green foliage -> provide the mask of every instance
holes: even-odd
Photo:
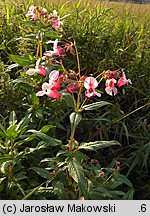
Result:
[[[0,19],[0,89],[1,111],[0,122],[0,199],[78,199],[83,196],[87,199],[149,199],[150,187],[148,179],[149,175],[150,133],[150,111],[149,97],[150,93],[149,64],[149,16],[142,5],[139,13],[133,5],[127,7],[108,5],[84,1],[60,2],[54,1],[42,1],[38,4],[52,12],[56,8],[64,23],[65,35],[57,31],[52,31],[40,23],[36,25],[30,21],[26,21],[25,15],[31,2],[15,2],[11,4],[0,2],[2,7]],[[98,74],[106,69],[124,68],[128,73],[134,85],[123,88],[118,95],[112,98],[102,93],[102,100],[92,99],[89,104],[83,105],[78,110],[74,110],[76,105],[71,94],[63,92],[60,101],[40,98],[36,96],[35,92],[40,89],[43,80],[36,75],[32,78],[27,76],[25,72],[28,68],[35,66],[35,51],[36,39],[41,37],[41,28],[43,36],[43,52],[49,49],[49,45],[45,41],[58,39],[64,42],[66,38],[75,39],[79,55],[81,70],[81,75]],[[65,67],[77,71],[76,58],[68,55],[64,60]],[[75,137],[72,141],[72,152],[68,151],[71,138],[70,132],[76,129]],[[48,71],[54,69],[62,71],[62,67],[54,63],[49,66]],[[102,81],[100,90],[105,89]],[[70,121],[72,126],[70,130]]]

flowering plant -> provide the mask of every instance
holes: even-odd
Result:
[[[33,170],[43,177],[43,173],[45,173],[47,179],[45,188],[51,185],[53,189],[53,193],[57,195],[60,199],[88,199],[98,193],[101,198],[105,198],[104,193],[102,193],[104,186],[108,193],[108,198],[112,197],[111,188],[112,190],[116,187],[111,186],[113,181],[118,181],[118,179],[123,178],[119,171],[119,162],[114,163],[115,168],[105,169],[101,167],[98,160],[90,160],[85,151],[96,151],[102,148],[117,145],[121,145],[116,141],[105,141],[101,140],[90,142],[83,142],[79,143],[75,138],[76,131],[82,119],[82,115],[83,111],[90,111],[98,109],[104,106],[114,106],[109,102],[101,100],[103,84],[105,81],[105,93],[111,96],[115,96],[121,87],[128,84],[131,84],[131,80],[126,78],[125,72],[121,69],[110,71],[112,70],[107,70],[97,73],[97,76],[81,74],[79,56],[75,40],[68,40],[63,28],[63,18],[60,18],[56,10],[49,14],[47,9],[31,5],[26,15],[29,24],[37,31],[36,33],[37,47],[35,57],[31,59],[28,63],[25,77],[26,76],[31,85],[33,85],[36,90],[36,94],[34,96],[34,100],[44,104],[43,100],[58,101],[64,99],[69,106],[70,136],[68,143],[63,144],[61,140],[55,139],[45,134],[51,127],[46,126],[39,131],[34,129],[26,131],[31,134],[28,139],[30,141],[38,137],[44,141],[38,145],[38,149],[45,148],[45,145],[55,146],[59,149],[55,157],[42,159],[41,163],[49,165],[47,168],[35,167]],[[76,57],[77,69],[66,68],[64,62],[68,54],[69,52]],[[97,97],[98,101],[97,102],[93,102],[94,97]],[[13,55],[11,55],[12,60],[15,61]],[[123,180],[120,184],[127,182]],[[91,169],[93,169],[92,177],[91,174]],[[25,199],[29,197],[28,195],[23,198]],[[36,191],[34,190],[30,195],[30,196]]]

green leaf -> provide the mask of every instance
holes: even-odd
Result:
[[[40,119],[43,119],[43,110],[41,108],[37,108],[35,111],[35,116]]]
[[[133,187],[131,182],[127,179],[127,177],[123,175],[118,173],[114,173],[113,177],[112,178],[109,183],[110,183],[109,187],[112,189],[114,189],[123,184],[124,184],[132,188]]]
[[[7,138],[8,136],[8,135],[4,127],[0,124],[0,136],[3,137]]]
[[[82,143],[80,144],[79,149],[93,150],[97,150],[102,148],[109,147],[115,145],[120,145],[120,143],[116,141],[93,141],[95,142]]]
[[[39,175],[43,178],[48,179],[49,177],[50,172],[47,170],[43,168],[35,167],[30,168],[33,170]]]
[[[74,105],[74,102],[71,94],[64,92],[62,94],[65,101],[68,107],[72,107],[73,109]]]
[[[122,200],[133,200],[134,190],[133,188],[132,188],[128,190],[126,194],[122,197]]]
[[[91,104],[85,105],[81,108],[84,110],[94,110],[107,105],[112,105],[112,104],[106,101],[99,101],[101,102],[96,102]]]
[[[7,133],[9,138],[14,139],[16,138],[18,134],[17,135],[16,125],[14,125],[10,126],[7,130]]]
[[[84,169],[83,168],[79,162],[75,157],[71,156],[69,158],[68,156],[67,165],[69,173],[76,183],[77,183],[80,190],[80,192],[81,194],[79,195],[84,195],[86,192],[87,183],[86,181],[84,173]]]
[[[52,146],[62,145],[60,144],[62,143],[61,140],[55,139],[39,131],[33,130],[28,130],[27,132],[35,134],[35,135],[43,141]]]
[[[22,89],[28,92],[30,92],[34,90],[34,87],[31,85],[33,84],[31,84],[27,82],[26,82],[24,78],[20,78],[16,79],[10,82],[15,85],[13,86],[16,87],[17,87]]]
[[[64,185],[63,182],[58,181],[54,180],[52,183],[54,193],[58,195],[58,197],[62,200],[69,200],[69,198],[66,192],[65,191]]]
[[[35,92],[31,94],[32,102],[33,105],[38,105],[39,103],[39,97],[37,97]]]
[[[46,31],[48,32],[45,32],[44,36],[47,37],[49,37],[53,39],[57,39],[62,37],[62,35],[58,33],[55,33],[51,31]]]
[[[39,186],[35,188],[29,193],[25,196],[24,196],[22,200],[26,200],[30,197],[36,192],[38,191],[43,184],[45,184],[45,182],[43,182],[43,183],[39,185]]]
[[[12,126],[16,124],[17,120],[16,115],[14,111],[13,110],[10,114],[9,119],[9,125]]]
[[[5,162],[9,160],[11,160],[11,155],[7,154],[2,155],[0,157],[0,161],[1,163]]]
[[[73,112],[72,114],[71,112],[69,119],[70,117],[71,126],[72,130],[76,128],[80,121],[81,121],[82,117],[81,113]]]
[[[32,64],[30,63],[34,63],[29,59],[31,58],[25,57],[24,57],[17,55],[12,54],[8,54],[9,58],[14,62],[21,66],[26,66]]]
[[[1,178],[0,179],[0,184],[7,178],[5,177]]]
[[[50,129],[56,127],[52,125],[47,125],[43,126],[40,130],[40,132],[45,133],[47,133]]]
[[[16,130],[20,130],[23,129],[23,128],[28,126],[30,120],[31,114],[29,114],[25,116],[17,125]]]

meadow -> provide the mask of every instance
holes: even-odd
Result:
[[[150,5],[135,4],[119,2],[106,2],[95,0],[91,1],[71,0],[50,0],[26,0],[16,1],[1,0],[0,5],[0,127],[0,199],[135,199],[149,199],[150,191],[150,106],[150,37]],[[52,70],[57,70],[61,73],[70,76],[71,84],[61,83],[61,88],[72,87],[72,83],[77,84],[77,89],[65,91],[61,90],[61,96],[59,100],[55,98],[38,97],[36,93]],[[55,40],[59,38],[60,46],[69,51],[65,56],[61,55],[54,59],[50,59],[47,68],[48,73],[45,78],[36,74],[32,77],[25,72],[30,68],[34,68],[39,55],[42,60],[42,54],[50,48],[47,41]],[[48,25],[44,26],[42,22],[32,23],[29,17],[25,17],[31,4],[44,8],[51,14],[56,9],[63,22],[63,32],[56,29],[50,30]],[[118,71],[124,71],[132,83],[118,88],[118,94],[112,96],[105,91],[105,77],[101,74],[105,75],[107,71]],[[95,88],[93,94],[101,95],[101,97],[84,98],[83,88],[85,77],[104,78],[99,80],[100,85],[95,94]],[[85,106],[85,102],[90,103]],[[58,85],[55,90],[59,89]]]

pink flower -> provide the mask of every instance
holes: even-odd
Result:
[[[26,71],[26,74],[31,75],[33,75],[35,73],[45,76],[46,76],[46,69],[43,67],[39,65],[35,68],[32,68]]]
[[[37,74],[42,74],[40,75],[46,76],[46,69],[43,67],[39,65],[38,68]]]
[[[48,14],[48,13],[46,8],[42,8],[41,14],[39,15],[44,16]]]
[[[81,200],[85,200],[84,196],[82,196],[78,199]]]
[[[91,77],[87,77],[84,82],[84,87],[87,89],[85,93],[86,97],[90,99],[91,97],[96,96],[100,97],[101,95],[101,94],[96,92],[95,89],[98,85],[98,83],[96,79],[96,78]]]
[[[33,5],[32,4],[29,8],[28,13],[27,12],[26,17],[32,16],[32,18],[33,20],[38,18],[38,14],[35,10],[35,6]]]
[[[49,77],[50,80],[54,81],[58,80],[59,76],[59,71],[55,70],[54,70],[50,72]]]
[[[51,84],[51,89],[54,90],[60,90],[60,82],[58,78],[59,78],[59,71],[55,70],[51,71],[51,73],[49,75],[49,84]]]
[[[52,84],[47,83],[43,83],[42,86],[42,90],[37,92],[36,95],[39,96],[47,95],[47,96],[52,98],[59,99],[60,98],[60,94],[56,88],[57,87]]]
[[[57,12],[56,10],[53,10],[53,14],[52,14],[51,18],[57,18],[58,17]]]
[[[120,87],[129,83],[132,84],[131,80],[130,79],[126,79],[126,76],[124,72],[122,72],[122,76],[118,81],[117,86]]]
[[[74,84],[66,87],[66,89],[67,93],[71,93],[75,91],[78,91],[78,86],[75,82]]]
[[[111,79],[107,79],[105,84],[106,86],[105,90],[107,94],[111,95],[112,97],[113,93],[115,96],[117,93],[117,87],[116,89],[115,84],[117,81],[113,78]]]
[[[35,9],[34,5],[31,5],[28,10],[28,14],[27,12],[26,17],[32,16],[34,12],[34,7]]]
[[[53,46],[53,50],[47,51],[43,54],[48,57],[52,57],[53,55],[58,56],[65,56],[65,49],[57,45],[58,43],[58,39],[54,40],[56,41],[51,41],[51,40],[47,43],[53,43],[54,45]]]
[[[68,75],[64,73],[63,73],[59,75],[59,81],[62,82],[66,82],[68,79]]]
[[[59,29],[60,29],[60,28],[62,24],[63,23],[59,20],[55,20],[54,24],[53,24],[52,28],[56,30]]]

